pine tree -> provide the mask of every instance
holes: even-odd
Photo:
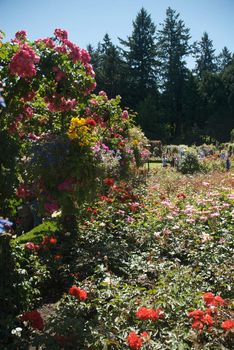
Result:
[[[121,94],[122,78],[124,74],[123,69],[124,64],[120,56],[119,50],[112,42],[108,34],[104,35],[103,42],[98,44],[97,50],[91,50],[91,56],[92,60],[91,61],[94,67],[96,73],[97,91],[104,90],[110,98],[117,96],[115,95]]]
[[[95,72],[99,69],[100,69],[101,65],[101,45],[99,42],[96,50],[91,44],[87,45],[87,50],[89,53],[91,57],[91,61],[93,68]]]
[[[200,78],[205,72],[209,72],[214,73],[217,69],[216,58],[215,54],[215,50],[213,47],[213,43],[211,39],[209,39],[208,33],[204,32],[200,42],[195,42],[193,46],[194,48],[194,54],[196,62],[195,72],[197,73]]]
[[[218,64],[218,69],[220,72],[224,70],[228,64],[230,64],[232,61],[232,55],[231,53],[226,46],[225,46],[221,52],[218,56],[217,58]]]
[[[178,138],[183,132],[184,117],[183,102],[183,98],[187,73],[185,58],[190,52],[189,38],[190,39],[189,29],[185,27],[184,22],[179,17],[180,15],[174,10],[169,7],[166,12],[166,19],[162,25],[162,29],[158,31],[158,38],[159,52],[161,80],[162,95],[164,103],[164,111],[165,117],[171,125],[171,134],[172,138]]]
[[[122,49],[123,56],[128,66],[129,82],[129,92],[132,97],[131,106],[134,107],[138,104],[139,100],[143,100],[152,89],[155,89],[156,85],[156,69],[157,65],[156,58],[157,50],[155,42],[155,36],[156,28],[151,19],[151,17],[143,7],[136,17],[135,21],[133,21],[133,28],[132,35],[127,38],[127,40],[123,40],[119,38],[120,42],[127,50]]]

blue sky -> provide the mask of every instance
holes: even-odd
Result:
[[[234,52],[234,42],[233,38],[234,30],[234,22],[233,18],[234,10],[234,0],[81,0],[0,0],[0,28],[7,33],[7,40],[13,37],[15,32],[22,29],[27,30],[29,38],[33,40],[42,37],[52,36],[55,28],[60,28],[68,30],[70,40],[76,42],[80,47],[85,48],[90,42],[94,47],[100,41],[102,41],[104,34],[108,33],[115,44],[118,44],[118,37],[125,39],[132,31],[132,23],[142,6],[151,14],[152,19],[158,28],[165,18],[165,14],[166,10],[169,6],[179,12],[187,27],[189,27],[192,38],[191,42],[200,39],[204,31],[207,31],[218,53],[224,46],[228,47],[230,51]]]

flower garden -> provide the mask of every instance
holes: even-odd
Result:
[[[65,30],[56,29],[53,37],[29,42],[25,31],[19,31],[10,43],[0,42],[0,80],[3,86],[0,126],[1,165],[0,188],[1,207],[0,216],[0,271],[1,275],[0,296],[1,305],[0,320],[0,349],[91,349],[112,350],[116,349],[209,350],[232,349],[234,341],[233,278],[234,177],[232,171],[226,171],[219,160],[210,157],[192,171],[159,167],[148,172],[144,165],[149,156],[148,141],[142,132],[134,123],[134,112],[121,108],[121,98],[109,99],[104,90],[94,95],[95,77],[88,52],[71,42]]]

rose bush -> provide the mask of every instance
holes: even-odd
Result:
[[[53,212],[61,210],[64,230],[75,230],[75,216],[79,210],[79,205],[86,200],[92,199],[97,189],[101,190],[102,183],[101,179],[111,173],[117,177],[129,175],[136,165],[140,165],[148,154],[146,149],[147,141],[142,133],[133,125],[133,115],[126,110],[121,110],[119,97],[110,100],[102,90],[98,96],[91,94],[96,86],[94,78],[95,74],[90,63],[90,57],[88,52],[70,41],[66,30],[56,29],[52,38],[39,39],[33,42],[29,42],[25,31],[17,32],[15,38],[9,43],[3,43],[1,49],[1,61],[0,80],[5,81],[4,97],[6,105],[2,112],[1,129],[5,130],[21,145],[18,166],[20,185],[16,193],[18,197],[29,202],[38,201],[40,211],[43,216],[50,216]]]

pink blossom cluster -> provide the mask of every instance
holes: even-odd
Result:
[[[90,72],[91,75],[94,74],[92,67],[90,64],[90,62],[91,58],[89,54],[85,49],[81,49],[75,44],[68,40],[64,40],[63,42],[68,49],[70,50],[69,54],[69,58],[71,59],[73,63],[75,63],[79,61],[86,67],[87,67],[87,71]]]
[[[59,29],[55,29],[54,33],[55,37],[62,41],[63,41],[63,40],[68,38],[68,32],[65,30]]]
[[[32,242],[27,242],[24,246],[26,250],[33,251],[38,251],[40,248],[40,246]]]
[[[66,99],[57,94],[54,95],[50,97],[45,97],[44,99],[50,112],[64,112],[72,110],[76,107],[77,101],[74,99]]]
[[[128,119],[129,118],[128,111],[127,110],[123,110],[122,114],[121,115],[123,119]]]
[[[39,62],[40,59],[29,45],[25,44],[20,47],[20,48],[15,54],[12,59],[9,66],[10,72],[11,74],[16,75],[17,75],[23,78],[32,77],[36,75],[36,71],[35,64]]]
[[[46,38],[42,39],[39,39],[34,42],[37,43],[44,43],[47,47],[52,48],[56,47],[55,46],[55,45],[54,41],[50,38]]]
[[[37,141],[41,139],[41,137],[33,133],[30,133],[27,135],[28,139],[29,139],[33,141]]]
[[[95,74],[92,66],[90,63],[91,58],[90,55],[87,50],[83,49],[82,49],[74,43],[73,43],[69,40],[68,39],[68,35],[67,31],[60,29],[55,29],[54,36],[59,39],[61,44],[56,47],[56,51],[66,54],[68,54],[68,57],[73,61],[71,62],[75,63],[80,61],[84,66],[86,70],[86,73],[94,78]],[[91,90],[92,91],[93,91],[95,87]]]
[[[25,40],[27,36],[27,32],[24,30],[20,30],[22,31],[17,31],[15,35],[15,38],[18,40]]]

